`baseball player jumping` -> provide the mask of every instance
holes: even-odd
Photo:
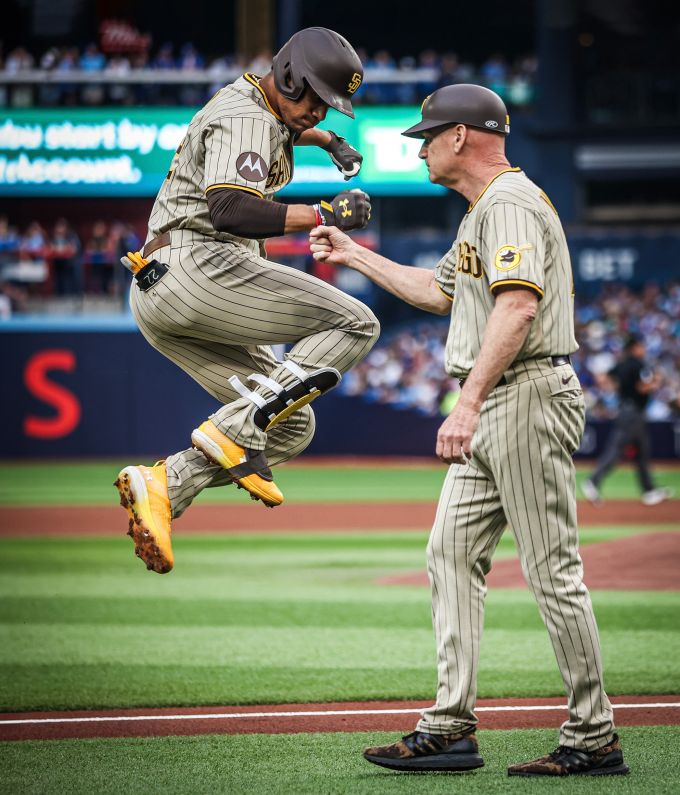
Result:
[[[284,500],[269,468],[300,454],[311,441],[315,417],[308,403],[338,384],[342,374],[368,353],[379,335],[379,323],[366,306],[328,284],[306,274],[265,259],[263,239],[329,224],[344,230],[363,228],[370,218],[369,196],[359,191],[343,191],[330,202],[288,206],[272,201],[275,192],[286,186],[293,175],[293,145],[315,145],[324,148],[347,179],[357,174],[363,157],[343,139],[331,132],[312,129],[325,118],[329,106],[353,118],[351,98],[362,82],[363,66],[351,45],[334,31],[314,26],[296,33],[275,56],[271,72],[261,78],[248,73],[222,89],[195,115],[173,159],[150,216],[147,240],[142,250],[122,259],[135,276],[130,299],[134,316],[146,341],[184,370],[224,405],[191,433],[192,446],[152,466],[128,466],[120,472],[115,484],[129,516],[129,531],[137,553],[150,569],[162,574],[172,569],[171,526],[203,488],[234,482],[271,508]],[[270,346],[281,343],[293,344],[283,363],[276,360]]]
[[[453,246],[433,271],[399,265],[362,248],[337,229],[321,228],[310,233],[316,258],[354,268],[405,301],[436,314],[451,314],[445,366],[449,374],[462,380],[460,399],[439,430],[436,451],[449,466],[427,549],[438,657],[437,703],[424,711],[416,730],[393,744],[367,749],[364,757],[372,763],[402,771],[465,770],[483,766],[475,735],[476,680],[486,583],[494,550],[507,524],[514,534],[525,578],[535,597],[550,637],[568,696],[569,717],[561,727],[559,747],[549,755],[510,767],[509,775],[538,776],[627,773],[604,685],[598,632],[578,550],[573,454],[579,445],[584,426],[584,398],[569,356],[575,349],[571,265],[566,240],[557,213],[546,195],[518,169],[510,167],[503,150],[510,122],[502,99],[488,89],[473,85],[453,85],[438,90],[423,102],[422,120],[403,134],[424,140],[419,155],[427,164],[431,181],[458,191],[470,202]]]

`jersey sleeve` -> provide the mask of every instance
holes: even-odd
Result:
[[[456,264],[457,260],[456,253],[457,248],[455,242],[453,247],[442,257],[435,267],[435,283],[438,288],[449,300],[453,301],[455,293],[455,286]]]
[[[265,120],[254,117],[237,117],[224,117],[211,122],[204,138],[205,152],[205,165],[204,188],[205,192],[218,188],[240,189],[263,198],[269,172],[272,147],[272,128]]]
[[[511,203],[495,203],[485,212],[482,254],[491,291],[494,295],[498,288],[505,285],[512,285],[529,289],[542,299],[545,289],[544,264],[545,260],[544,225],[539,214],[533,210]]]

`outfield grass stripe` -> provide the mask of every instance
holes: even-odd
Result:
[[[431,628],[429,589],[375,584],[381,576],[424,569],[425,538],[419,533],[359,535],[203,536],[176,538],[177,569],[167,577],[151,575],[136,565],[127,539],[96,538],[0,541],[0,711],[107,709],[134,707],[145,713],[160,706],[174,713],[195,705],[268,705],[330,702],[385,701],[432,698],[436,688],[436,650]],[[650,702],[660,693],[680,693],[680,669],[670,663],[680,657],[680,635],[677,621],[680,592],[628,592],[594,592],[593,597],[602,640],[609,694],[644,693]],[[489,590],[479,670],[479,697],[557,696],[565,690],[533,597],[527,590]],[[612,527],[585,531],[584,540],[605,540],[629,533]],[[498,548],[502,554],[515,554],[511,536],[504,536]],[[153,686],[139,672],[153,670]]]
[[[165,715],[111,716],[92,716],[69,718],[41,718],[0,720],[0,725],[89,723],[104,722],[178,721],[269,718],[300,717],[305,718],[313,716],[320,717],[367,715],[420,714],[421,709],[408,709],[316,710],[294,711],[224,713],[203,713],[191,715],[183,714]],[[478,706],[474,711],[491,713],[512,712],[567,711],[567,705],[556,705]],[[680,702],[651,702],[634,704],[624,703],[615,704],[616,710],[627,709],[671,709],[680,708]]]
[[[436,502],[446,471],[443,465],[436,463],[414,466],[401,462],[397,465],[356,460],[349,466],[315,466],[313,460],[306,459],[309,463],[296,463],[276,468],[277,480],[289,503],[374,502],[400,503],[414,501]],[[0,505],[113,505],[118,499],[112,484],[119,470],[127,464],[140,462],[127,460],[118,462],[96,461],[82,462],[0,463]],[[640,491],[631,467],[622,467],[613,472],[603,484],[602,492],[605,499],[639,499]],[[247,497],[233,488],[207,489],[199,495],[198,504],[247,505]],[[657,485],[670,487],[680,493],[680,467],[657,465],[654,472]],[[580,481],[587,473],[582,467],[577,475]]]

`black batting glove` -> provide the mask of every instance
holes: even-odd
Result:
[[[343,138],[337,135],[333,131],[329,131],[331,138],[330,142],[322,148],[329,153],[331,159],[340,172],[343,174],[346,181],[358,174],[362,164],[363,156]]]
[[[358,189],[342,191],[330,202],[322,201],[314,207],[317,217],[317,224],[328,226],[335,226],[343,232],[366,227],[371,217],[370,195]]]

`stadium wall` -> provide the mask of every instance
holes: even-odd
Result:
[[[134,458],[159,457],[189,445],[189,432],[219,404],[174,365],[160,356],[133,330],[131,319],[128,328],[88,328],[85,321],[79,331],[56,329],[47,325],[21,328],[21,324],[0,335],[0,344],[5,362],[3,392],[4,430],[0,438],[0,458],[48,458],[125,456]],[[435,438],[441,419],[331,393],[314,404],[319,428],[308,452],[325,455],[432,455]],[[680,421],[650,423],[654,458],[680,459]],[[597,456],[608,431],[608,423],[589,424],[580,455]]]

